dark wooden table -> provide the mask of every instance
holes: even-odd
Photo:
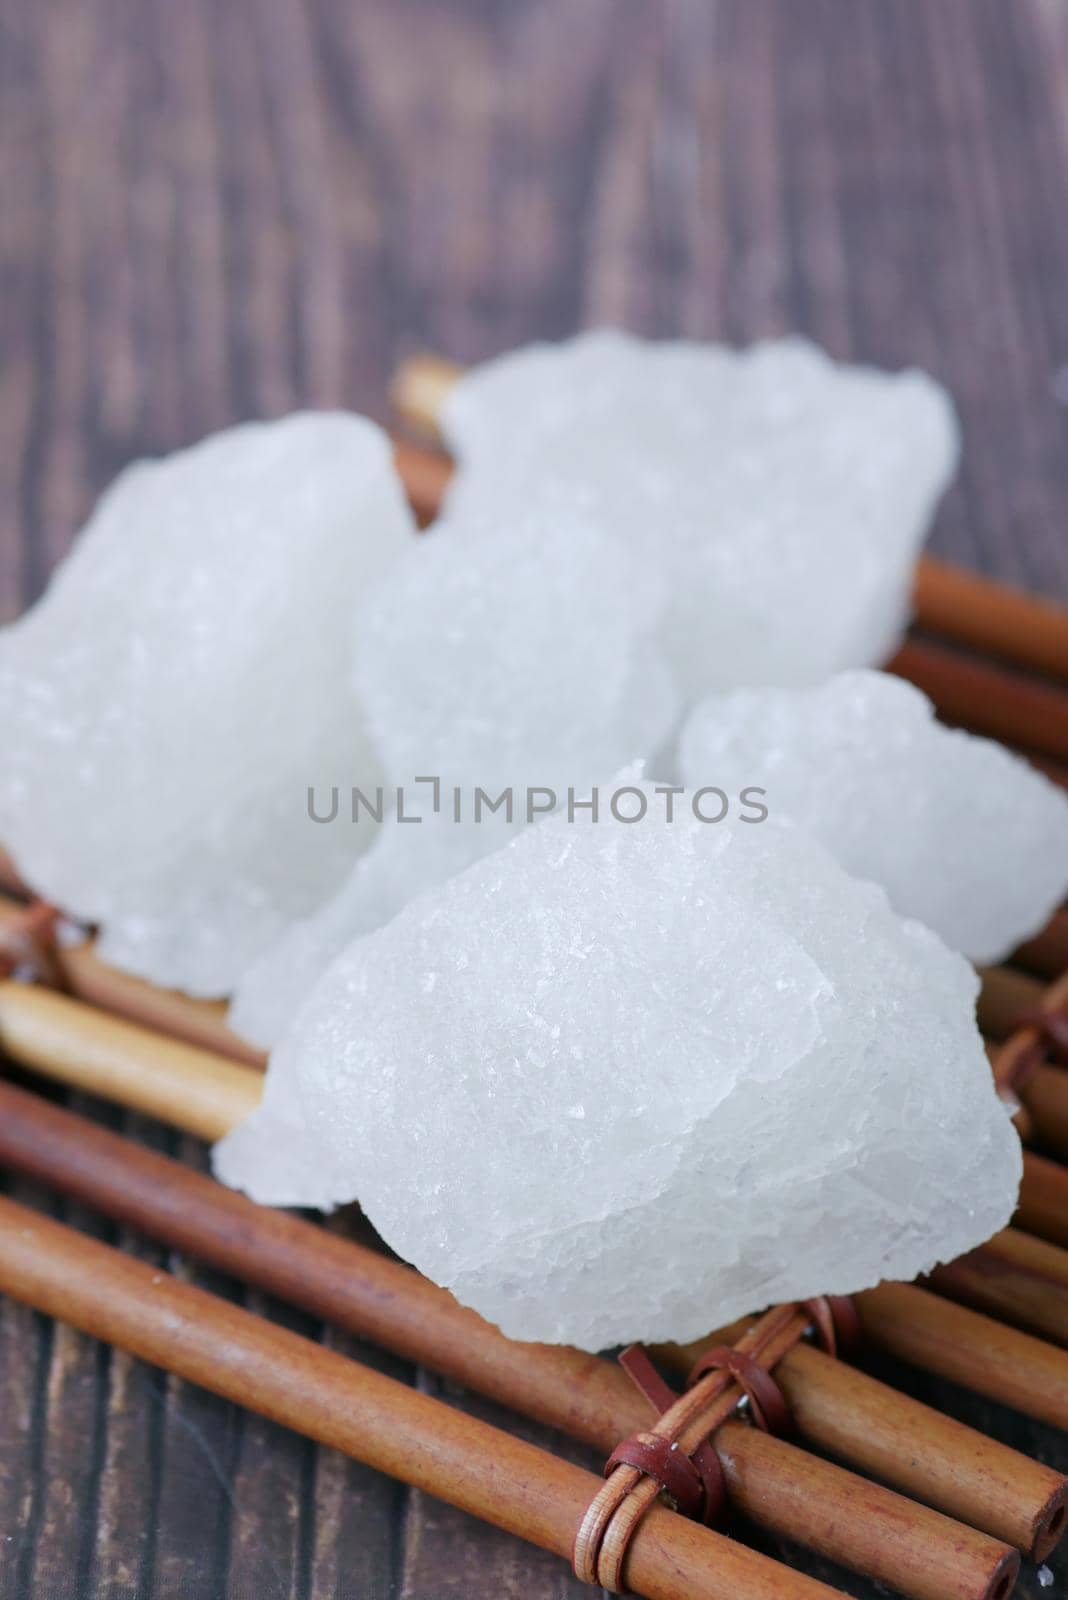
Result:
[[[102,486],[129,457],[168,450],[237,419],[340,404],[384,415],[387,377],[400,355],[423,346],[468,362],[533,336],[560,336],[590,322],[739,341],[801,329],[841,356],[928,367],[953,389],[965,423],[965,466],[937,521],[935,550],[1068,599],[1068,3],[1064,0],[271,0],[8,0],[0,16],[3,200],[0,209],[6,350],[0,385],[0,617],[9,618],[36,595]],[[559,1562],[6,1302],[0,1306],[0,1600],[393,1600],[555,1600],[580,1591]],[[1068,1440],[931,1381],[896,1373],[916,1393],[1066,1468]],[[122,1234],[118,1242],[437,1392],[441,1385]],[[78,1107],[198,1163],[202,1149],[79,1100]],[[18,1184],[14,1191],[111,1240],[115,1231]],[[1024,1575],[1022,1594],[1063,1595],[1068,1564],[1056,1564],[1053,1590]]]

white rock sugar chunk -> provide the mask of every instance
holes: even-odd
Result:
[[[0,836],[33,886],[74,916],[103,923],[103,957],[157,981],[205,994],[228,992],[240,971],[294,918],[318,905],[346,872],[361,836],[351,829],[316,827],[307,816],[307,787],[382,775],[350,682],[351,633],[358,598],[400,555],[413,530],[383,432],[357,416],[323,412],[231,429],[175,456],[129,467],[109,490],[39,604],[0,636],[0,728],[5,754],[0,784]]]
[[[598,332],[558,345],[535,345],[489,362],[461,379],[445,401],[442,430],[461,464],[447,503],[457,514],[479,509],[499,518],[511,505],[579,506],[620,545],[654,559],[670,591],[659,634],[689,702],[708,688],[816,682],[839,668],[879,663],[893,650],[905,624],[913,563],[958,456],[958,429],[950,401],[941,387],[917,370],[896,374],[837,363],[799,338],[759,344],[740,354],[720,346],[647,342],[616,332]]]
[[[510,826],[503,812],[453,820],[445,797],[437,815],[429,806],[414,808],[406,796],[404,810],[409,823],[388,816],[336,894],[308,917],[295,921],[241,977],[229,1009],[229,1025],[260,1048],[271,1048],[291,1025],[300,1007],[334,959],[355,940],[385,924],[421,891],[443,882],[508,840]],[[510,827],[522,826],[519,816]]]
[[[690,715],[679,743],[683,780],[691,785],[749,783],[767,788],[770,809],[793,819],[830,849],[849,873],[882,883],[898,912],[921,919],[952,946],[979,962],[998,961],[1043,925],[1068,891],[1068,798],[1045,776],[997,744],[938,724],[929,700],[912,686],[886,674],[861,670],[837,676],[818,688],[803,690],[744,690],[707,697]]]
[[[500,844],[509,808],[516,827],[525,819],[529,788],[540,811],[587,791],[599,774],[654,754],[667,743],[679,714],[678,699],[660,652],[650,638],[663,600],[656,574],[573,511],[554,516],[515,509],[502,523],[445,520],[411,546],[404,559],[369,596],[358,617],[356,687],[377,747],[422,823],[389,823],[329,903],[292,927],[241,977],[230,1014],[233,1027],[264,1047],[274,1044],[325,967],[349,942],[383,924],[421,890],[441,882]],[[439,782],[439,814],[428,814],[417,799],[429,790],[420,778]]]
[[[654,566],[615,548],[609,536],[572,509],[552,514],[512,507],[501,519],[446,519],[409,550],[404,561],[373,592],[359,617],[356,682],[375,739],[396,779],[433,775],[498,794],[506,786],[548,786],[560,795],[634,759],[653,756],[672,730],[679,708],[666,667],[651,639],[663,600]]]
[[[983,1241],[1012,1214],[1021,1167],[1018,1140],[994,1087],[974,1018],[975,973],[921,924],[899,920],[878,887],[849,878],[821,847],[790,826],[652,821],[637,825],[569,825],[564,815],[523,830],[510,844],[413,902],[386,927],[352,945],[325,975],[271,1060],[264,1107],[215,1149],[218,1175],[264,1201],[336,1204],[357,1197],[385,1239],[408,1260],[515,1337],[602,1347],[634,1338],[684,1340],[774,1300],[861,1289],[884,1277],[908,1278]]]

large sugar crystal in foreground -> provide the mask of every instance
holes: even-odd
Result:
[[[563,815],[525,829],[507,846],[411,904],[385,928],[351,945],[318,986],[271,1061],[264,1107],[216,1149],[218,1174],[264,1201],[330,1205],[358,1198],[386,1241],[402,1255],[515,1337],[602,1347],[633,1338],[688,1340],[737,1315],[780,1299],[860,1289],[884,1277],[906,1278],[972,1247],[1006,1223],[1014,1207],[1021,1162],[1016,1134],[996,1094],[974,1018],[975,974],[922,925],[897,918],[881,889],[849,878],[816,842],[775,823],[702,825],[677,797],[673,824],[652,813],[666,802],[649,791],[650,816],[641,824],[569,824]]]
[[[1068,891],[1068,798],[1048,778],[998,744],[938,724],[928,699],[911,685],[883,673],[860,671],[841,674],[816,689],[798,690],[756,689],[709,696],[691,713],[680,740],[681,775],[688,784],[762,785],[776,814],[791,817],[828,847],[850,873],[882,883],[899,913],[920,918],[952,946],[977,961],[996,962],[1043,925]]]
[[[381,772],[349,680],[353,618],[364,587],[400,555],[412,529],[383,433],[361,417],[323,412],[234,428],[172,457],[129,467],[107,493],[38,605],[0,636],[0,835],[29,883],[72,915],[103,924],[102,956],[163,983],[210,995],[228,992],[239,973],[294,917],[307,913],[333,889],[368,830],[312,825],[307,814],[308,786],[377,782]]]
[[[619,544],[653,557],[670,591],[659,632],[688,701],[715,686],[812,683],[843,667],[879,663],[892,651],[904,626],[913,565],[938,499],[953,473],[958,451],[957,424],[943,388],[916,370],[894,375],[835,362],[799,338],[760,344],[743,353],[710,345],[647,342],[621,333],[600,332],[561,345],[534,345],[487,363],[461,378],[445,402],[441,426],[461,465],[448,499],[457,514],[479,508],[499,518],[513,506],[580,507]]]

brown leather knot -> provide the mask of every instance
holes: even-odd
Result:
[[[700,1443],[687,1458],[696,1473],[701,1486],[701,1502],[693,1516],[708,1525],[718,1524],[725,1516],[727,1496],[724,1472],[711,1441],[707,1439]],[[680,1396],[659,1374],[643,1346],[636,1344],[623,1350],[617,1360],[627,1375],[662,1418],[666,1417],[679,1402]],[[662,1434],[673,1448],[677,1450],[677,1440]],[[614,1464],[615,1452],[606,1465],[606,1476]]]
[[[58,909],[38,898],[23,908],[7,922],[0,925],[0,979],[22,972],[35,979],[39,978],[58,986],[60,975],[56,951],[56,927],[59,916]]]
[[[726,1506],[726,1485],[722,1465],[707,1435],[733,1407],[733,1401],[712,1414],[707,1431],[701,1430],[689,1453],[678,1438],[685,1431],[692,1436],[702,1417],[701,1396],[678,1395],[659,1374],[642,1346],[634,1345],[622,1352],[619,1364],[660,1415],[652,1429],[631,1435],[615,1449],[605,1465],[605,1483],[588,1508],[577,1531],[573,1551],[573,1568],[580,1580],[615,1593],[624,1593],[623,1568],[628,1547],[646,1511],[663,1493],[683,1515],[712,1524],[720,1521]]]
[[[735,1347],[720,1345],[703,1355],[691,1371],[687,1390],[680,1396],[664,1381],[641,1345],[631,1346],[618,1357],[621,1365],[660,1416],[650,1429],[624,1439],[605,1463],[606,1480],[579,1523],[573,1549],[573,1568],[580,1580],[615,1593],[624,1593],[623,1568],[629,1544],[649,1507],[663,1495],[682,1513],[715,1525],[726,1509],[726,1479],[712,1439],[745,1398],[754,1424],[778,1435],[792,1431],[789,1407],[770,1370],[811,1331],[832,1354],[851,1345],[860,1333],[859,1317],[850,1298],[828,1296],[808,1301],[804,1308],[793,1303],[772,1307],[742,1332]]]
[[[675,1508],[683,1515],[693,1520],[702,1520],[706,1498],[704,1484],[694,1461],[680,1449],[678,1442],[651,1432],[633,1434],[618,1446],[609,1457],[604,1470],[607,1478],[618,1464],[630,1466],[659,1482]]]
[[[727,1345],[720,1345],[708,1350],[696,1362],[689,1375],[688,1386],[692,1387],[707,1373],[721,1370],[730,1373],[748,1401],[751,1416],[755,1424],[764,1431],[784,1437],[792,1431],[792,1420],[785,1396],[771,1373],[745,1352]]]
[[[1051,1058],[1068,1065],[1068,1010],[1062,1005],[1045,1010],[1040,1009],[1027,1011],[1018,1016],[1007,1041],[999,1053],[995,1076],[999,1092],[1020,1098],[1037,1069]]]
[[[859,1314],[852,1296],[820,1296],[805,1300],[804,1306],[811,1316],[813,1329],[822,1348],[833,1357],[854,1352],[861,1343],[862,1332]]]

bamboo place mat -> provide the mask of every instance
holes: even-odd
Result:
[[[353,1218],[326,1227],[256,1206],[204,1176],[201,1142],[219,1137],[259,1099],[263,1061],[226,1028],[223,1009],[161,990],[106,967],[88,943],[58,950],[40,982],[0,982],[0,1041],[15,1078],[0,1084],[0,1164],[62,1198],[72,1229],[41,1210],[0,1199],[0,1286],[18,1300],[568,1558],[598,1481],[588,1467],[657,1414],[611,1361],[511,1342],[379,1249],[352,1238]],[[856,1298],[866,1348],[861,1367],[806,1340],[767,1357],[792,1413],[794,1437],[777,1439],[732,1414],[714,1433],[732,1511],[728,1539],[659,1505],[638,1524],[621,1576],[648,1596],[819,1595],[825,1586],[761,1552],[803,1546],[823,1559],[920,1599],[1008,1594],[1020,1560],[1045,1560],[1064,1529],[1066,1481],[1053,1466],[1000,1442],[1006,1408],[1062,1431],[1068,1427],[1068,1078],[1034,1014],[1068,1002],[1068,913],[1062,911],[1006,965],[984,973],[980,1013],[995,1072],[1014,1078],[1022,1059],[1030,1066],[1017,1119],[1028,1147],[1019,1212],[1012,1228],[920,1285],[886,1285]],[[891,666],[931,693],[944,719],[1003,739],[1063,783],[1068,762],[1068,616],[1042,603],[928,560],[917,581],[917,628]],[[488,1424],[367,1364],[364,1340],[505,1407]],[[397,457],[420,515],[431,516],[450,468],[437,452],[400,440]],[[981,1432],[923,1403],[933,1379],[946,1380],[985,1401]],[[251,1311],[188,1283],[187,1258],[254,1288]],[[25,925],[22,889],[9,861],[1,864],[0,925]],[[361,1362],[307,1337],[322,1322],[360,1340]],[[88,1114],[101,1099],[135,1114],[131,1140]],[[555,1453],[523,1440],[522,1416],[560,1430]],[[699,1351],[659,1350],[659,1369],[677,1382]],[[164,1247],[157,1268],[129,1248],[137,1236]],[[41,1089],[48,1081],[74,1093],[68,1110]],[[756,1334],[740,1325],[724,1337],[744,1347]],[[303,1337],[275,1302],[297,1308]]]

